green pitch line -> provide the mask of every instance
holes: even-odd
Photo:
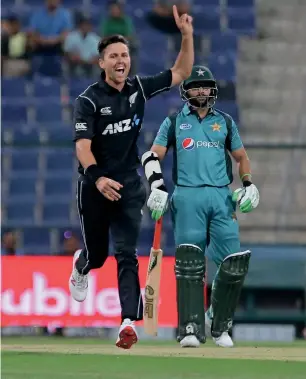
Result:
[[[84,344],[93,345],[114,345],[115,340],[105,340],[98,338],[53,337],[54,336],[44,337],[37,336],[33,337],[23,336],[14,337],[1,337],[1,343],[4,344],[20,345],[21,344],[41,344],[45,345],[52,344],[65,344],[80,345]],[[291,343],[279,342],[235,342],[235,347],[284,347],[288,348],[293,347],[298,348],[296,347],[306,348],[306,340],[299,340]],[[175,340],[171,341],[167,341],[157,340],[152,339],[152,340],[141,341],[136,345],[165,346],[175,346],[179,344]],[[210,340],[207,340],[206,344],[202,347],[212,347],[216,345]]]
[[[2,358],[2,377],[6,379],[103,379],[133,379],[137,378],[146,379],[238,379],[305,379],[306,364],[302,362],[282,362],[246,360],[205,359],[162,357],[109,356],[93,355],[75,355],[4,352]]]

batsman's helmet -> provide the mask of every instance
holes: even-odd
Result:
[[[213,107],[217,98],[218,90],[216,81],[211,71],[207,67],[199,65],[194,65],[190,77],[183,81],[180,86],[180,93],[182,100],[186,102],[192,106],[196,108],[209,108]],[[191,96],[188,90],[196,89],[200,88],[210,88],[210,95],[206,96],[200,94],[196,96]]]

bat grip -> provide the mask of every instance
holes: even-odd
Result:
[[[153,243],[153,249],[155,250],[159,250],[160,248],[161,240],[162,222],[162,216],[157,222],[156,220],[155,227]]]

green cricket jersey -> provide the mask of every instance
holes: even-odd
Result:
[[[229,185],[233,180],[231,159],[228,153],[243,147],[241,139],[238,132],[237,125],[229,115],[216,109],[211,109],[205,118],[201,120],[196,112],[190,110],[189,106],[186,103],[183,108],[175,114],[168,117],[164,120],[154,141],[154,144],[166,147],[173,147],[174,151],[173,174],[173,179],[175,184],[180,186],[197,187],[208,185],[218,187]]]

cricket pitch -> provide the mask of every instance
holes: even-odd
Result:
[[[218,347],[205,346],[198,348],[192,348],[184,349],[179,346],[136,345],[130,350],[123,350],[111,345],[102,345],[93,344],[79,345],[64,343],[59,344],[2,344],[1,349],[5,351],[43,353],[72,354],[83,354],[127,356],[141,356],[164,357],[183,357],[206,358],[231,359],[248,359],[267,360],[290,361],[301,361],[306,362],[306,350],[302,348],[290,347],[236,347],[227,349]]]

